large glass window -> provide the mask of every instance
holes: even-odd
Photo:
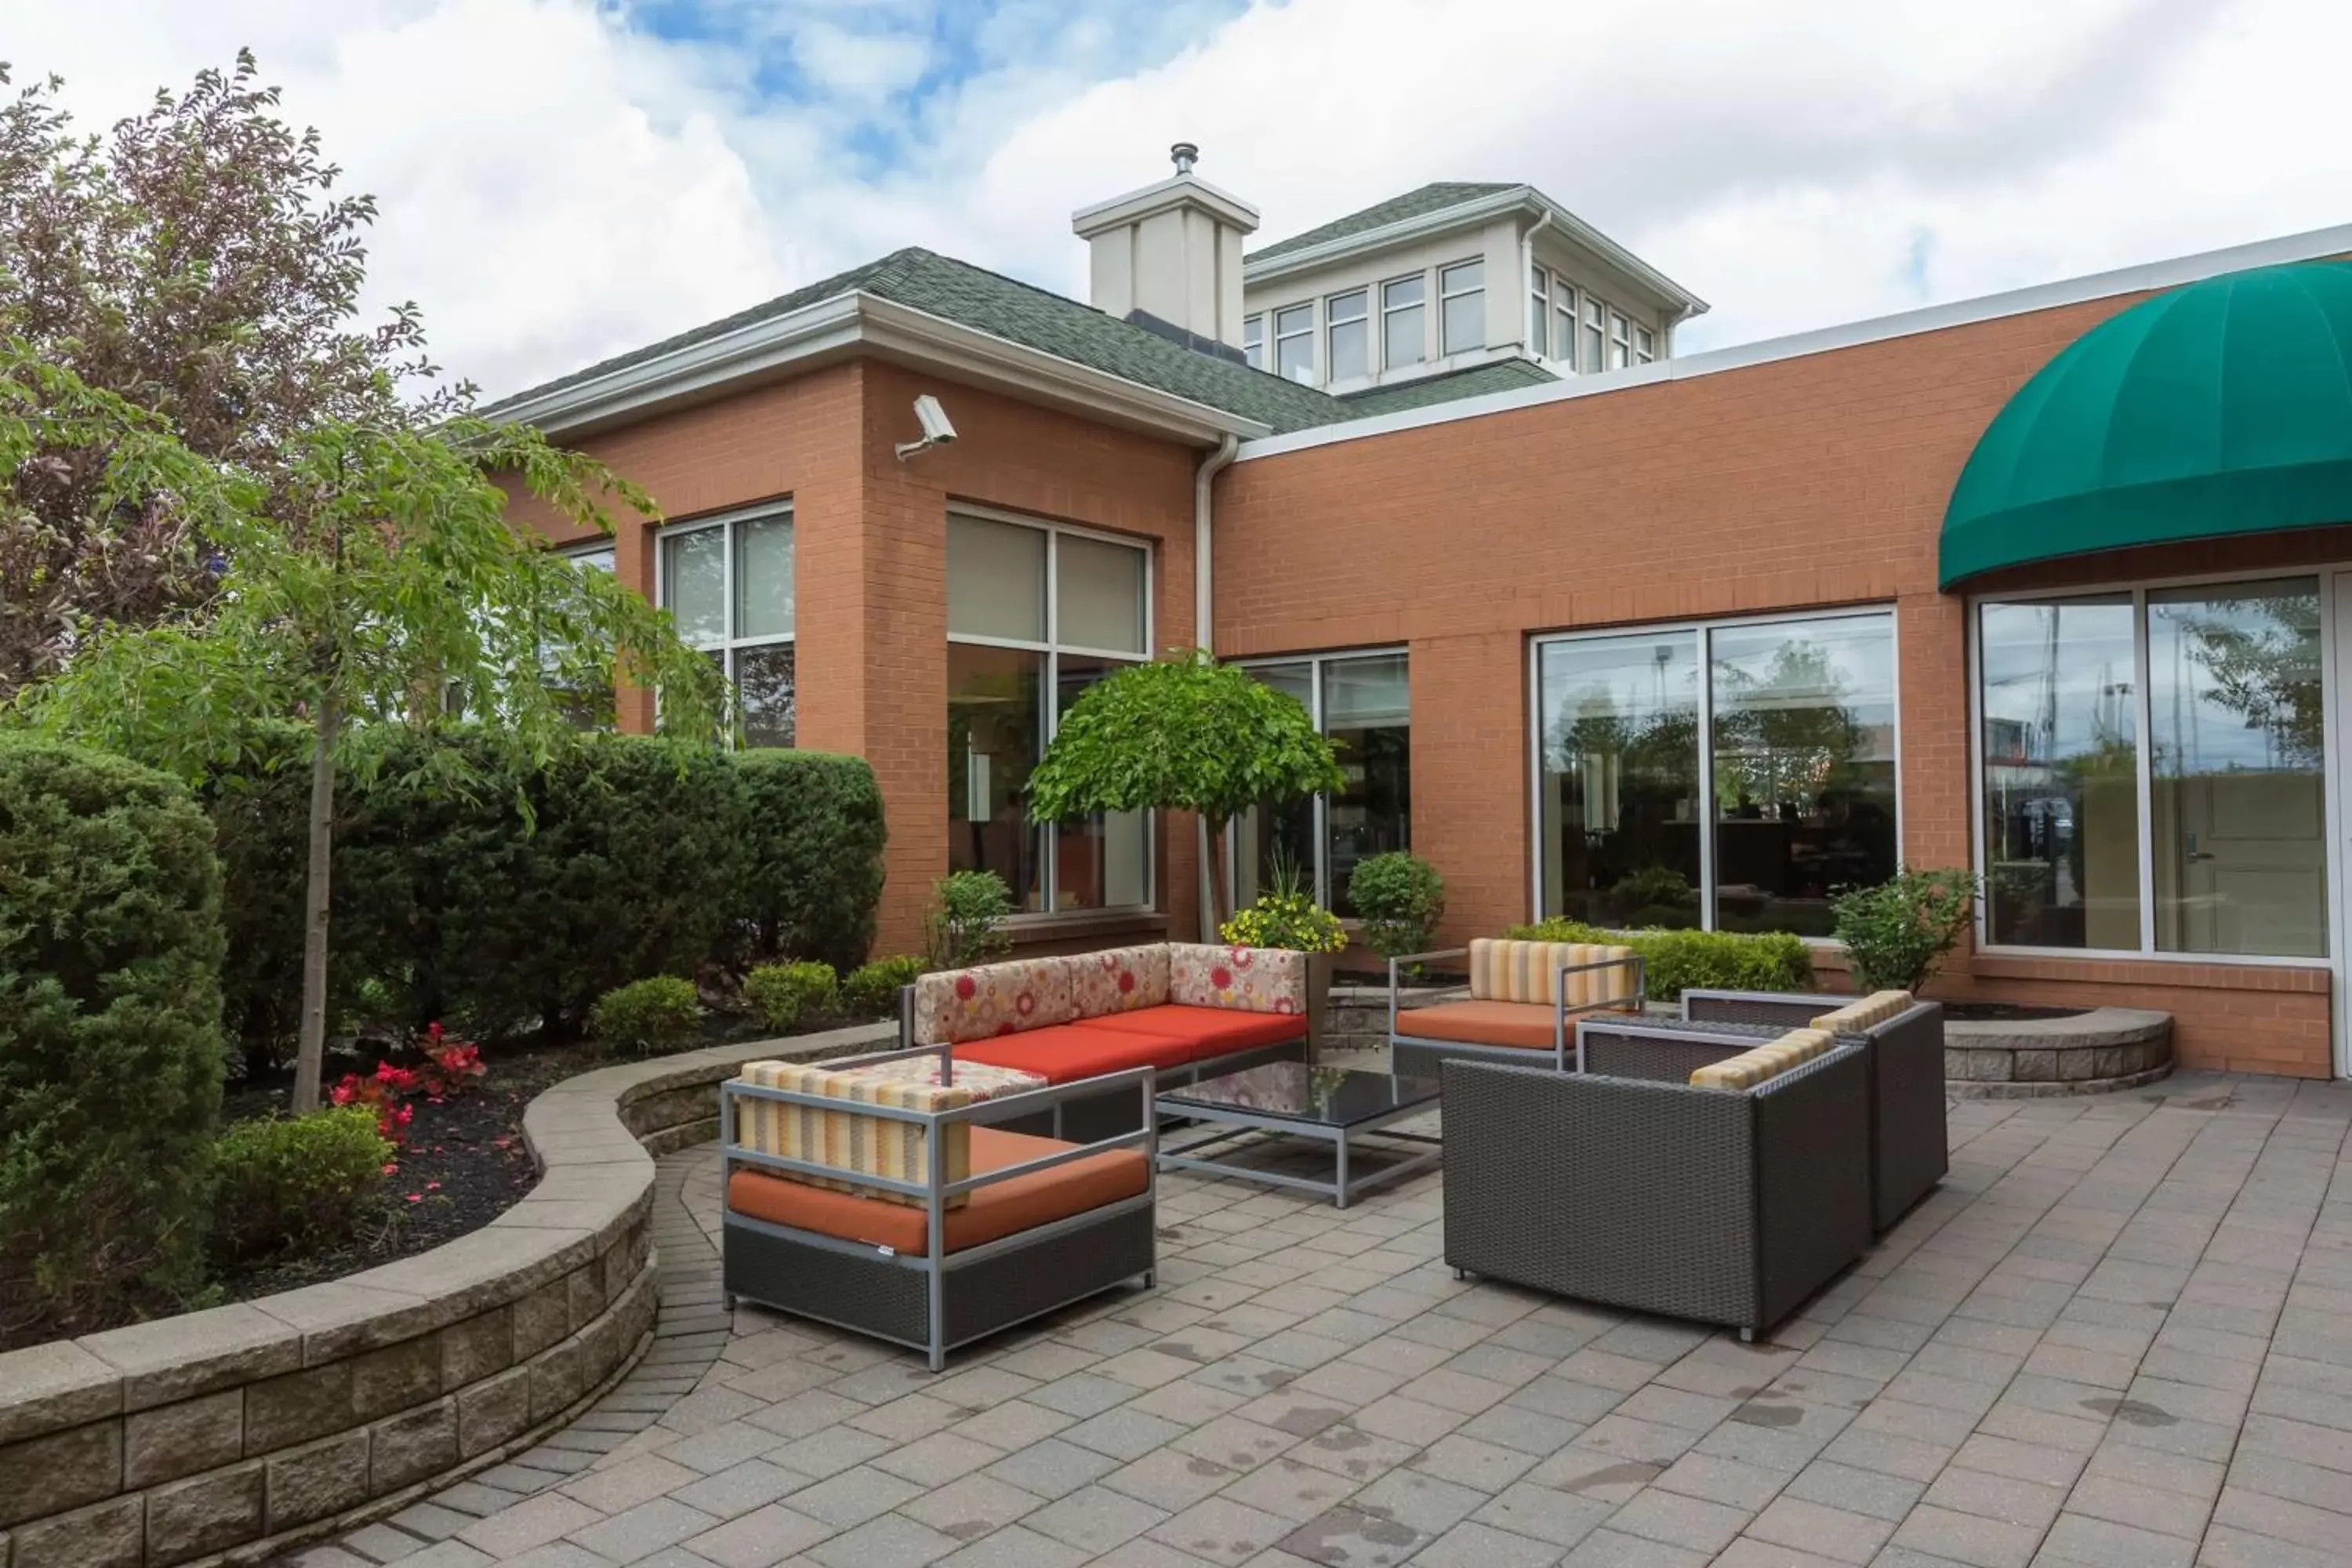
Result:
[[[1392,368],[1422,363],[1426,359],[1426,312],[1427,279],[1424,273],[1389,281],[1382,285],[1383,365]]]
[[[2059,948],[2137,948],[2140,940],[2138,752],[2132,601],[2126,595],[2059,601],[1979,604],[1978,609],[1987,931],[1994,943]]]
[[[1875,613],[1549,639],[1538,645],[1538,783],[1542,911],[1611,925],[1829,932],[1829,898],[1842,887],[1883,881],[1896,867],[1894,637],[1892,616]]]
[[[990,869],[1003,877],[1020,908],[1035,912],[1147,906],[1152,901],[1150,821],[1146,814],[1121,814],[1052,829],[1027,821],[1027,782],[1060,718],[1089,685],[1148,656],[1150,579],[1148,553],[1142,547],[1045,526],[956,513],[948,524],[949,695],[948,710],[950,866],[954,869]]]
[[[1247,903],[1284,868],[1295,871],[1318,900],[1345,917],[1354,913],[1348,889],[1356,863],[1368,856],[1410,848],[1410,706],[1407,655],[1401,650],[1314,657],[1251,666],[1257,679],[1297,699],[1334,743],[1346,784],[1337,795],[1258,808],[1235,825],[1236,900]]]
[[[1370,374],[1369,290],[1361,289],[1332,297],[1327,301],[1329,369],[1333,381],[1362,377]]]
[[[1441,272],[1442,338],[1441,353],[1447,355],[1475,351],[1486,346],[1486,322],[1482,261],[1473,260],[1444,268]]]
[[[795,741],[795,637],[793,530],[790,510],[768,510],[668,529],[659,539],[660,602],[671,612],[682,639],[705,651],[736,686],[738,741],[751,746],[790,747]]]
[[[2303,577],[2034,600],[1981,602],[1976,606],[1988,939],[1994,944],[2318,959],[2328,952],[2320,580]]]

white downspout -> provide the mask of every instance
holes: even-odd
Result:
[[[1234,461],[1238,452],[1239,437],[1230,433],[1224,435],[1216,449],[1202,459],[1196,471],[1194,504],[1195,646],[1213,654],[1213,486],[1215,476]],[[1213,885],[1211,875],[1209,837],[1204,818],[1196,818],[1197,907],[1200,912],[1201,941],[1212,944],[1219,940],[1213,909]]]

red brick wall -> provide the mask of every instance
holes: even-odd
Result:
[[[1326,446],[1238,464],[1218,481],[1218,649],[1236,657],[1403,642],[1412,659],[1414,844],[1448,879],[1450,939],[1527,919],[1531,906],[1528,637],[1538,632],[1811,607],[1893,603],[1897,612],[1904,856],[1915,865],[1967,864],[1970,850],[1964,604],[1937,590],[1936,544],[1951,486],[1987,422],[2055,351],[2132,300],[2116,299]],[[2144,1003],[2175,1012],[2183,1057],[2192,1063],[2324,1076],[2330,1068],[2327,976],[2310,970],[1962,956],[1937,991],[2031,1001]],[[2352,558],[2352,530],[2326,530],[2242,544],[2174,547],[2047,568],[2036,584]]]
[[[890,836],[877,952],[919,951],[929,883],[947,868],[945,516],[957,500],[1131,535],[1153,544],[1154,630],[1162,647],[1192,641],[1192,498],[1194,450],[880,363],[859,361],[655,419],[577,443],[646,488],[673,520],[790,497],[795,516],[798,742],[866,757],[883,788]],[[1170,927],[1189,936],[1195,918],[1193,829],[1189,819],[1162,824],[1159,888]],[[891,447],[917,434],[910,402],[926,390],[942,398],[961,439],[902,464]],[[652,592],[651,529],[635,521],[620,530],[617,567],[625,582]],[[648,728],[652,706],[646,693],[624,693],[624,727]],[[523,499],[514,510],[564,542],[578,531],[548,525],[545,510]],[[1052,936],[1065,944],[1087,939],[1083,922],[1056,924]],[[1129,921],[1116,940],[1136,940]]]

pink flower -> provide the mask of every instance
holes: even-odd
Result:
[[[386,1177],[396,1173],[399,1168],[397,1163],[387,1163],[381,1167],[381,1173]]]

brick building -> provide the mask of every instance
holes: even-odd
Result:
[[[668,519],[580,547],[666,605],[739,682],[749,740],[858,752],[877,768],[891,820],[881,949],[915,946],[930,879],[954,866],[1000,869],[1024,903],[1024,941],[1091,946],[1196,924],[1202,865],[1195,824],[1137,819],[1043,831],[1022,820],[1021,783],[1069,699],[1120,663],[1200,642],[1298,696],[1343,748],[1349,791],[1242,825],[1241,888],[1284,853],[1345,913],[1347,868],[1361,855],[1410,845],[1446,876],[1454,939],[1542,915],[1822,934],[1830,889],[1912,866],[1974,865],[1989,884],[1976,943],[1937,986],[1950,996],[2168,1008],[2187,1062],[2317,1077],[2339,1071],[2340,842],[2337,599],[2352,574],[2352,454],[2278,453],[2276,407],[2212,414],[2231,433],[2208,461],[2158,427],[2138,458],[2120,447],[2147,386],[2282,387],[2263,359],[2334,354],[2326,310],[2283,303],[2275,343],[2248,345],[2195,302],[2247,270],[2352,253],[2352,229],[2303,236],[1696,356],[1675,357],[1672,329],[1705,304],[1525,186],[1433,186],[1258,254],[1242,247],[1257,216],[1181,161],[1177,177],[1078,214],[1100,310],[910,250],[500,405],[610,462],[655,493]],[[2250,501],[2210,473],[2068,478],[2104,511],[2025,489],[2078,451],[2236,472],[2294,460],[2303,489]],[[2168,290],[2191,301],[2158,328],[2094,329]],[[2133,533],[2128,501],[2169,495],[2171,520]],[[955,439],[925,445],[914,403],[944,408]],[[625,693],[622,723],[647,726],[649,700]]]

